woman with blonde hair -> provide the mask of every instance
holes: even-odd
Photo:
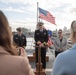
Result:
[[[0,75],[34,75],[34,74],[32,70],[30,64],[29,66],[29,62],[26,56],[26,54],[23,48],[19,48],[21,51],[21,55],[19,56],[17,52],[17,51],[12,44],[11,37],[11,33],[8,21],[6,17],[2,11],[0,9]]]
[[[71,25],[71,39],[73,44],[72,48],[71,48],[64,52],[59,54],[56,59],[54,63],[53,68],[52,75],[76,75],[76,21],[73,21]]]

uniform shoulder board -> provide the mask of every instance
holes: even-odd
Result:
[[[26,36],[23,32],[22,35],[22,36]]]
[[[18,35],[19,34],[15,33],[14,36]]]

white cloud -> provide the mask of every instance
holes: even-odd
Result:
[[[23,7],[19,8],[15,8],[10,7],[6,8],[3,8],[3,10],[11,12],[15,12],[24,13],[26,13],[24,12],[32,14],[32,11],[31,13],[32,9],[30,12],[28,9],[26,11]]]
[[[22,4],[28,3],[32,3],[37,1],[34,0],[30,0],[32,1],[28,0],[1,0],[2,2],[7,3],[24,3]]]
[[[27,1],[25,0],[1,0],[2,2],[7,3],[19,3]]]
[[[26,11],[18,9],[11,8],[13,7],[9,7],[3,10],[7,11],[11,11],[16,12],[24,13]]]
[[[18,3],[16,4],[20,3],[25,5],[18,8],[9,7],[4,10],[9,11],[23,13],[30,13],[31,15],[26,14],[29,16],[25,18],[27,19],[22,20],[22,21],[18,19],[18,21],[14,21],[13,19],[14,25],[11,21],[12,24],[11,25],[13,24],[13,27],[16,26],[20,25],[21,27],[21,23],[23,27],[26,23],[26,22],[32,22],[28,24],[29,23],[27,23],[26,27],[31,28],[33,29],[31,30],[35,29],[36,22],[35,24],[36,20],[37,8],[37,1],[39,2],[39,7],[40,7],[48,11],[57,18],[56,19],[57,28],[56,26],[51,26],[51,24],[47,24],[46,20],[45,22],[44,20],[45,26],[48,30],[48,28],[51,29],[51,28],[54,29],[59,28],[63,28],[65,26],[69,28],[70,28],[71,21],[75,19],[76,19],[75,14],[76,16],[76,0],[72,0],[68,1],[64,0],[33,0],[29,1],[31,0],[0,0],[4,2],[5,2],[9,4],[10,3],[14,3],[12,4],[16,3],[14,4]],[[18,23],[16,22],[20,22],[20,24]],[[32,18],[29,17],[32,16]],[[30,25],[31,23],[31,27]]]

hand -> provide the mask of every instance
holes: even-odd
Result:
[[[62,51],[62,48],[58,49],[61,51]]]
[[[23,46],[24,50],[26,46]]]
[[[44,47],[44,45],[42,44],[38,45],[41,47]]]
[[[39,42],[38,40],[37,44],[41,44],[40,40]]]
[[[25,57],[26,55],[25,49],[21,47],[17,48],[20,50],[20,56],[21,56]]]

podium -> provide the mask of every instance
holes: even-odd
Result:
[[[37,48],[38,48],[38,63],[36,65],[36,70],[34,71],[35,75],[45,75],[45,71],[42,67],[41,58],[41,49],[42,47],[38,46],[34,46]],[[43,47],[43,48],[46,48],[46,46]]]
[[[36,53],[33,53],[33,55],[28,55],[28,58],[30,62],[35,62],[36,60],[35,61],[36,57]],[[46,56],[46,62],[50,61],[49,60],[49,56]]]

